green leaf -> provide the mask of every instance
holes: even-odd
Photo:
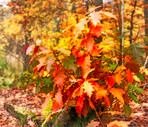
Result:
[[[41,85],[41,81],[39,79],[36,85],[36,94],[38,94],[39,90],[39,86]]]
[[[65,68],[72,70],[75,72],[76,72],[76,66],[75,61],[76,63],[76,58],[74,57],[68,57],[64,59],[63,62]]]
[[[49,101],[46,107],[44,108],[42,113],[47,116],[49,115],[50,112],[51,114],[53,102],[53,99],[49,99]]]
[[[70,51],[70,50],[63,48],[58,48],[57,51],[59,51],[64,54],[68,56],[69,56],[71,52]]]
[[[45,77],[47,78],[43,78],[43,81],[45,85],[50,86],[51,82],[51,78],[49,77]]]
[[[129,97],[133,99],[135,103],[139,103],[140,105],[140,103],[137,98],[134,94],[130,92],[129,95]]]
[[[56,113],[58,114],[54,115],[52,119],[51,118],[51,123],[54,124],[58,117],[60,113]]]
[[[136,75],[140,80],[145,81],[145,77],[141,74],[136,73]]]
[[[54,100],[50,99],[47,105],[44,109],[42,113],[45,115],[45,120],[42,124],[42,127],[44,127],[47,122],[49,118],[52,114],[52,109],[53,101]]]
[[[128,104],[124,104],[124,106],[122,107],[124,107],[123,111],[124,111],[127,117],[131,117],[130,116],[132,112],[132,111],[129,105]]]
[[[134,90],[136,90],[136,93],[139,93],[137,94],[141,93],[145,93],[145,90],[141,88],[136,87],[135,85],[129,84],[128,83],[129,89]]]
[[[109,64],[109,68],[114,70],[116,68],[117,64]]]

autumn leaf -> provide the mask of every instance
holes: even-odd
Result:
[[[64,67],[73,71],[76,72],[76,66],[75,61],[76,63],[76,58],[74,57],[68,57],[63,60],[64,66]]]
[[[109,87],[111,87],[115,84],[114,77],[112,75],[109,79],[108,84]]]
[[[87,105],[85,103],[83,106],[82,112],[81,112],[85,119],[87,117],[88,109],[87,110]]]
[[[41,54],[49,54],[50,52],[50,50],[46,47],[41,47],[40,49],[42,50],[38,53]]]
[[[89,18],[94,26],[95,26],[99,23],[101,23],[100,20],[102,19],[99,12],[95,12],[95,11],[91,13],[90,13],[89,17],[90,16]]]
[[[29,46],[30,45],[26,45],[23,49],[24,52]]]
[[[102,11],[102,14],[106,14],[105,15],[111,18],[117,19],[115,15],[111,14],[112,13]]]
[[[83,105],[84,95],[83,95],[79,97],[76,103],[76,110],[79,116],[81,117],[81,112],[83,108]]]
[[[37,71],[43,66],[45,65],[46,57],[42,57],[38,59],[39,63],[36,67],[37,69]]]
[[[101,99],[106,96],[107,96],[108,93],[107,90],[102,87],[98,87],[96,90],[96,100]]]
[[[54,86],[56,86],[56,84],[59,89],[63,89],[64,82],[66,78],[66,74],[65,76],[64,71],[59,71],[61,72],[57,72],[56,76],[54,78],[55,81]]]
[[[61,92],[57,92],[54,99],[52,108],[54,112],[56,112],[63,107],[63,103],[62,96],[63,96]]]
[[[100,37],[101,35],[101,26],[97,25],[98,26],[91,26],[91,31],[89,32],[91,32],[93,36]]]
[[[36,54],[39,50],[39,46],[35,46],[34,50],[34,54]]]
[[[113,121],[108,124],[107,123],[107,127],[129,127],[129,126],[131,122],[129,121],[120,121],[114,120],[116,121]]]
[[[121,71],[119,72],[115,75],[115,80],[118,85],[120,85],[121,84],[123,79],[122,76],[122,72]]]
[[[46,67],[47,71],[48,72],[49,72],[51,68],[53,63],[54,63],[54,57],[52,55],[48,57],[47,64],[47,69]]]
[[[108,96],[106,96],[105,95],[104,100],[106,106],[110,106],[110,100]]]
[[[63,96],[61,92],[57,92],[59,93],[56,93],[55,98],[56,101],[60,104],[62,104],[62,96]]]
[[[85,58],[86,55],[85,54],[83,55],[82,56],[78,58],[77,65],[79,66],[83,65]]]
[[[98,127],[100,124],[100,122],[92,120],[91,119],[90,123],[88,123],[86,127]]]
[[[52,97],[53,96],[49,93],[48,95],[47,93],[44,103],[42,104],[42,108],[45,108],[48,104],[50,100]]]
[[[109,92],[116,98],[121,102],[122,102],[123,105],[124,103],[123,94],[125,94],[125,91],[121,90],[123,89],[117,88],[111,88]]]
[[[88,36],[86,40],[86,47],[88,52],[91,52],[93,48],[94,44],[94,38],[92,36]]]
[[[85,82],[83,83],[81,88],[85,90],[83,91],[91,98],[92,93],[94,90],[94,89],[91,83],[87,81],[83,81]]]
[[[90,56],[88,56],[90,55],[86,56],[84,61],[81,67],[82,69],[82,77],[84,77],[88,71],[89,72],[91,69],[90,70],[91,63]]]
[[[34,44],[33,44],[29,46],[26,51],[26,55],[27,55],[32,51],[33,51]]]
[[[72,96],[74,99],[78,96],[82,96],[83,94],[83,88],[82,90],[79,86],[77,89],[75,89],[72,95]]]
[[[129,105],[125,104],[124,105],[123,107],[125,108],[123,110],[127,116],[127,117],[131,117],[130,116],[132,112],[132,111]]]
[[[86,18],[82,19],[80,21],[76,26],[74,33],[74,34],[76,38],[78,34],[82,32],[81,31],[85,28],[84,27],[87,23],[87,22]]]
[[[126,72],[126,77],[128,81],[132,84],[133,80],[133,74],[130,73],[132,72],[128,69]]]

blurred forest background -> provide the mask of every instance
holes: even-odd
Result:
[[[69,38],[65,38],[60,36],[60,35],[66,28],[72,24],[74,25],[86,14],[90,7],[96,6],[100,6],[98,10],[102,9],[106,11],[110,12],[116,16],[117,20],[114,22],[106,22],[106,28],[108,24],[112,24],[112,28],[109,28],[108,32],[109,36],[109,40],[117,43],[117,48],[120,45],[120,51],[123,47],[120,44],[122,43],[122,39],[124,36],[124,47],[130,46],[130,44],[134,55],[139,63],[143,66],[146,59],[148,53],[147,49],[148,43],[147,44],[148,38],[147,39],[148,33],[148,0],[131,0],[133,1],[125,0],[123,6],[122,4],[122,0],[76,0],[50,0],[50,2],[46,0],[29,0],[31,1],[23,0],[13,0],[9,1],[3,0],[5,1],[1,1],[0,10],[0,73],[0,87],[14,85],[24,85],[24,81],[22,84],[23,78],[31,76],[30,71],[32,69],[32,65],[28,65],[30,57],[23,49],[26,45],[40,43],[45,46],[57,46],[59,47],[64,45],[62,41],[66,41],[68,44]],[[124,15],[124,31],[122,31],[122,15]],[[124,5],[124,11],[121,10]],[[118,50],[116,53],[118,54]]]

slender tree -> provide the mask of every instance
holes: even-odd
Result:
[[[145,5],[144,11],[145,19],[145,36],[148,37],[148,0],[143,1],[146,3],[144,3]],[[146,46],[147,47],[148,47],[148,42],[146,41],[145,40]],[[148,50],[146,50],[146,56],[148,56]],[[148,64],[146,66],[148,69]],[[146,48],[146,49],[147,49],[148,48]]]

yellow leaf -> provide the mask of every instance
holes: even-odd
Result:
[[[102,89],[97,90],[96,97],[97,101],[99,99],[101,99],[106,96],[107,96],[107,90],[103,89],[105,88],[100,88]]]
[[[141,82],[139,78],[135,75],[133,77],[135,81],[140,82]]]
[[[129,127],[127,126],[131,123],[128,121],[116,121],[118,120],[111,122],[108,124],[107,123],[107,127]]]
[[[81,88],[85,90],[84,91],[90,98],[92,94],[92,93],[94,90],[93,86],[92,85],[92,84],[87,81],[86,81],[83,83]]]
[[[123,94],[125,94],[125,91],[121,90],[123,89],[117,88],[111,88],[110,91],[111,94],[116,98],[123,104],[124,104]]]

